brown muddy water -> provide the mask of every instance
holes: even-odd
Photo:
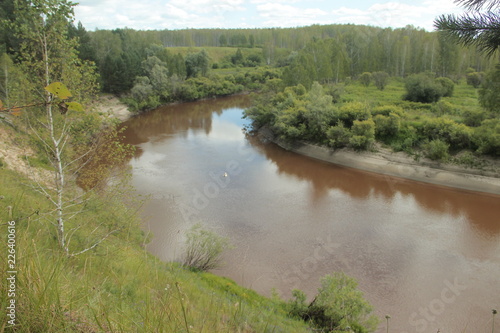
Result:
[[[265,295],[271,295],[273,289],[287,299],[293,288],[303,289],[311,299],[319,285],[320,278],[328,273],[341,270],[356,278],[367,299],[374,305],[376,314],[381,318],[379,332],[386,332],[386,314],[390,315],[390,332],[492,332],[492,308],[500,309],[500,196],[442,187],[370,173],[325,163],[288,152],[270,143],[264,143],[242,130],[250,122],[241,118],[243,109],[249,105],[249,96],[237,96],[228,98],[163,107],[127,121],[125,134],[128,142],[137,146],[136,156],[131,160],[133,183],[138,193],[150,196],[143,213],[145,228],[154,235],[147,249],[164,261],[177,260],[181,257],[185,231],[198,221],[229,239],[235,247],[224,254],[225,265],[214,273],[228,277]],[[496,326],[500,330],[500,320],[497,315]]]

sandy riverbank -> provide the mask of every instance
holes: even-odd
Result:
[[[115,118],[121,121],[124,121],[128,119],[132,116],[132,112],[128,110],[127,105],[121,102],[116,96],[110,94],[101,95],[93,104],[93,107],[97,109],[97,111],[101,113],[110,117]]]
[[[491,159],[483,169],[472,169],[450,164],[443,164],[424,158],[418,161],[402,152],[395,153],[387,149],[378,148],[376,152],[358,152],[348,149],[339,149],[335,150],[306,143],[288,143],[275,138],[269,130],[260,130],[259,135],[263,138],[271,141],[285,149],[305,156],[340,165],[377,173],[445,186],[500,195],[500,161]]]

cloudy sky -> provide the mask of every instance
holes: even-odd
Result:
[[[219,28],[294,27],[315,24],[351,23],[385,27],[403,27],[409,24],[429,30],[433,30],[433,20],[441,14],[458,13],[463,11],[450,0],[392,0],[386,1],[380,0],[241,0],[81,0],[75,10],[76,22],[81,21],[87,30],[120,28],[147,29]]]

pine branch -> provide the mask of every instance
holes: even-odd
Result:
[[[482,52],[489,56],[493,55],[500,45],[500,15],[491,11],[486,13],[466,14],[462,16],[448,15],[443,15],[436,19],[434,23],[435,27],[441,32],[445,34],[449,37],[454,38],[460,43],[466,46],[475,46]]]
[[[494,8],[498,8],[500,4],[497,0],[457,0],[454,2],[461,6],[465,7],[470,10],[480,11],[484,7],[486,11],[490,11],[494,9]]]

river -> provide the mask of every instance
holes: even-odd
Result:
[[[261,142],[243,130],[250,122],[242,118],[242,110],[250,104],[250,96],[236,96],[227,98],[166,106],[126,121],[126,140],[137,147],[136,156],[130,161],[133,184],[138,193],[149,196],[143,212],[145,227],[153,236],[147,249],[165,261],[180,259],[185,231],[198,221],[215,231],[229,238],[234,247],[224,254],[224,267],[213,272],[269,296],[274,291],[288,299],[293,288],[303,289],[311,299],[319,285],[320,278],[328,273],[341,270],[356,278],[365,296],[375,307],[375,313],[382,319],[378,331],[386,332],[386,314],[390,315],[390,332],[491,332],[492,308],[500,308],[500,196],[466,191],[380,175],[325,163],[286,151],[271,143]]]

